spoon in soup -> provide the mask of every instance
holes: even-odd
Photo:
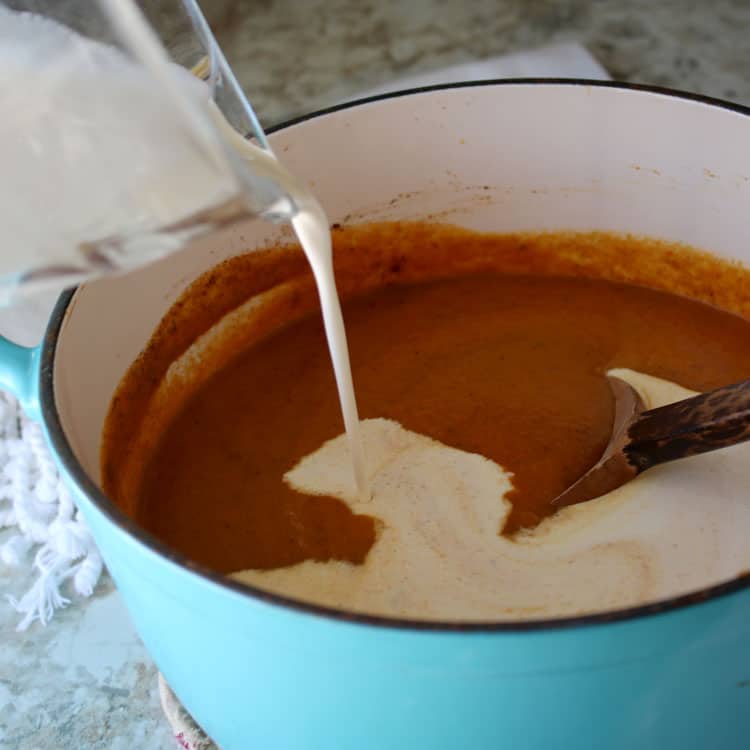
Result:
[[[644,471],[655,465],[727,447],[750,439],[750,380],[746,380],[648,411],[638,393],[628,382],[614,376],[607,376],[615,399],[615,416],[610,440],[600,460],[570,487],[551,501],[553,506],[560,507],[581,503],[601,496],[628,482]]]

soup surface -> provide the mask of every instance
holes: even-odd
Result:
[[[750,376],[749,272],[699,253],[653,241],[603,235],[481,235],[448,227],[416,225],[384,225],[335,231],[337,268],[361,418],[384,418],[455,449],[491,459],[512,477],[509,514],[494,532],[514,540],[552,513],[548,502],[594,464],[606,445],[613,418],[613,401],[604,373],[611,368],[631,368],[700,392]],[[147,529],[194,560],[221,572],[288,567],[306,560],[364,563],[380,532],[380,519],[333,496],[302,494],[282,479],[300,460],[343,432],[334,380],[311,280],[297,249],[287,248],[253,253],[227,262],[196,283],[169,315],[119,389],[108,418],[102,461],[105,488]]]

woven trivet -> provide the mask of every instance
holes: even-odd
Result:
[[[210,739],[181,704],[160,673],[158,679],[159,692],[162,708],[178,745],[182,750],[219,750],[218,746]]]

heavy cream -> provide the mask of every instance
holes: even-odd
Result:
[[[0,185],[0,278],[52,267],[86,268],[92,245],[104,252],[108,242],[120,240],[118,263],[123,267],[157,257],[180,246],[185,237],[164,229],[208,208],[218,206],[237,196],[237,179],[209,151],[198,147],[180,111],[166,103],[164,92],[145,69],[116,49],[89,39],[48,18],[29,13],[17,13],[0,6],[0,85],[4,114],[0,124],[0,151],[4,173]],[[209,94],[203,83],[175,65],[175,78],[186,97],[200,104]]]
[[[311,495],[329,494],[345,501],[353,511],[375,515],[383,524],[364,564],[307,561],[281,570],[237,572],[236,580],[303,600],[363,613],[421,619],[493,621],[554,617],[618,609],[685,593],[735,577],[750,567],[750,553],[745,534],[750,525],[750,445],[746,444],[651,469],[628,484],[596,500],[564,509],[512,541],[498,534],[511,507],[506,497],[514,477],[499,465],[479,455],[464,452],[409,431],[392,421],[377,419],[362,422],[373,501],[361,504],[351,477],[351,460],[342,435],[301,460],[283,479],[297,491]],[[694,395],[679,385],[628,370],[611,371],[639,389],[648,407],[664,405]]]
[[[116,48],[89,39],[48,18],[29,13],[16,13],[0,7],[0,89],[5,107],[0,126],[0,151],[5,179],[0,181],[0,307],[12,299],[20,280],[31,272],[44,272],[45,283],[62,287],[109,269],[134,267],[181,248],[196,234],[210,230],[212,222],[202,218],[207,211],[235,204],[243,189],[216,138],[198,138],[194,122],[185,118],[186,110],[198,115],[207,109],[224,138],[256,177],[270,178],[292,198],[298,210],[290,220],[314,272],[352,456],[351,465],[363,500],[369,496],[345,331],[334,280],[331,240],[326,214],[304,184],[293,177],[275,157],[236,133],[212,101],[207,86],[176,65],[170,68],[171,81],[189,109],[176,107],[149,69],[135,63]]]

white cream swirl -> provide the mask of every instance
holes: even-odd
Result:
[[[242,582],[304,600],[357,612],[421,619],[477,621],[541,618],[611,610],[677,595],[728,579],[750,568],[750,495],[750,443],[651,469],[634,481],[594,501],[562,510],[513,542],[497,534],[511,506],[504,496],[512,487],[512,475],[488,459],[447,446],[381,418],[362,422],[373,493],[372,502],[360,504],[352,479],[346,439],[342,434],[299,462],[284,479],[301,493],[333,495],[345,501],[355,512],[371,514],[383,521],[379,535],[364,564],[306,562],[274,571],[244,571],[233,576]],[[615,370],[616,374],[638,388],[650,408],[694,395],[678,385],[628,370]]]

